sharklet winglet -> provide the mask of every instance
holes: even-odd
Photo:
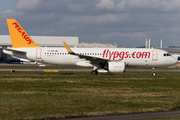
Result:
[[[66,48],[67,52],[71,54],[74,53],[63,40],[64,45]]]

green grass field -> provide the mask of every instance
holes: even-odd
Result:
[[[117,114],[146,112],[155,111],[159,111],[180,110],[180,72],[157,72],[157,76],[152,76],[150,72],[127,72],[124,74],[119,74],[101,73],[96,76],[91,76],[89,72],[63,72],[55,73],[33,72],[17,72],[13,73],[7,72],[0,72],[0,119],[35,119],[58,118],[74,117],[83,116],[93,116],[106,115]]]

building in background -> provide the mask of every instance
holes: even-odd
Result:
[[[99,48],[115,48],[117,47],[111,44],[107,44],[95,43],[80,43],[76,46],[78,47],[82,47],[83,49],[83,47],[88,48],[94,48],[92,47]]]

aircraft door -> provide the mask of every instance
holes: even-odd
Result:
[[[158,59],[158,51],[157,50],[153,50],[152,53],[152,59],[153,61],[157,61]]]
[[[39,48],[37,49],[36,50],[36,59],[41,59],[41,56],[42,50],[43,49]]]

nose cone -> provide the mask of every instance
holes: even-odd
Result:
[[[173,56],[171,61],[172,65],[174,65],[178,63],[178,59],[174,57]]]

